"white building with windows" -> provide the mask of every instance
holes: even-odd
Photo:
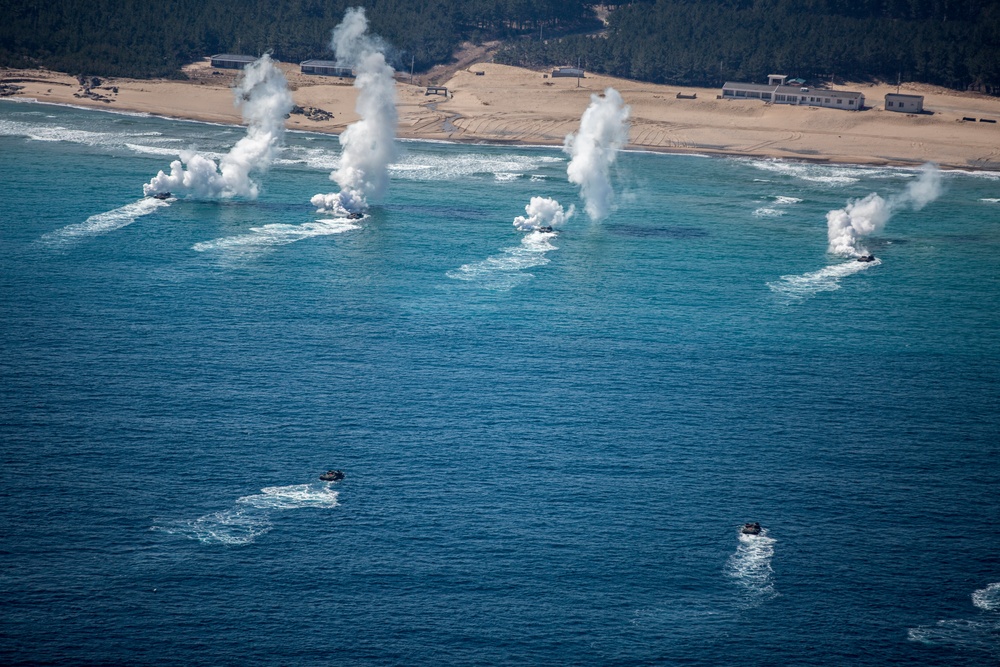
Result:
[[[923,113],[923,96],[915,95],[899,94],[888,93],[885,97],[885,109],[889,111],[911,113]]]
[[[865,101],[863,93],[855,92],[811,88],[786,84],[787,75],[769,75],[769,84],[740,83],[726,82],[722,90],[722,99],[758,99],[768,103],[799,105],[851,110],[863,110]]]

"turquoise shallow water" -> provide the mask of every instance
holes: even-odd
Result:
[[[527,238],[510,225],[533,195],[581,207],[560,151],[405,142],[386,197],[358,224],[324,221],[307,202],[326,190],[339,150],[335,137],[293,133],[256,202],[140,202],[141,186],[185,147],[223,154],[243,133],[237,128],[6,102],[0,104],[0,455],[0,662],[20,663],[245,664],[886,664],[994,664],[1000,656],[1000,486],[1000,176],[948,172],[942,197],[919,212],[900,211],[868,245],[880,262],[862,266],[826,254],[825,214],[854,197],[901,192],[914,171],[627,153],[615,174],[618,208],[600,225],[578,213],[555,238]],[[766,537],[740,540],[740,523],[762,521]],[[317,474],[334,466],[348,473],[340,484],[319,483]]]

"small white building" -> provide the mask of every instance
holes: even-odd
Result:
[[[894,112],[919,113],[923,113],[923,96],[894,93],[885,94],[885,110]]]
[[[815,90],[805,87],[777,84],[772,82],[785,80],[784,75],[770,75],[769,80],[773,83],[761,84],[726,82],[723,88],[722,98],[727,99],[758,99],[770,103],[799,105],[851,110],[861,110],[864,106],[864,94],[857,92],[820,89]]]

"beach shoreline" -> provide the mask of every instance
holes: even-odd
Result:
[[[758,100],[719,99],[720,90],[658,85],[590,74],[583,79],[552,79],[544,72],[481,62],[454,74],[444,85],[448,96],[426,94],[425,88],[397,80],[399,138],[471,144],[562,147],[566,135],[578,130],[580,116],[592,97],[610,86],[618,90],[632,110],[629,150],[665,153],[768,158],[823,164],[912,167],[931,161],[944,168],[977,171],[1000,171],[1000,124],[962,121],[964,117],[1000,119],[1000,98],[915,84],[902,91],[924,95],[929,114],[918,115],[888,112],[880,107],[885,92],[895,92],[897,86],[845,84],[838,89],[863,90],[868,108],[862,111],[765,104]],[[231,90],[239,72],[213,69],[205,60],[186,67],[187,81],[163,80],[103,79],[85,88],[75,77],[45,70],[1,70],[0,82],[22,87],[10,99],[230,125],[243,124]],[[351,80],[300,74],[296,65],[281,63],[296,103],[304,112],[291,115],[285,125],[291,130],[337,134],[359,118],[354,110],[356,91]]]

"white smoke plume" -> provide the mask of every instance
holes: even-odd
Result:
[[[388,183],[388,166],[396,157],[395,137],[398,121],[396,106],[396,91],[392,67],[386,62],[384,42],[368,33],[368,24],[363,7],[346,10],[343,21],[334,29],[331,45],[336,54],[338,65],[355,68],[355,86],[359,90],[356,108],[361,120],[350,125],[339,137],[343,149],[339,168],[329,176],[340,188],[340,193],[316,194],[310,201],[320,210],[338,213],[360,213],[367,209],[369,198],[379,198],[384,192]]]
[[[533,231],[547,227],[557,227],[567,222],[576,211],[572,204],[567,212],[555,199],[540,197],[532,197],[525,209],[527,216],[519,216],[514,219],[513,224],[519,231]]]
[[[630,107],[625,104],[620,94],[615,89],[608,87],[605,92],[603,98],[595,94],[591,96],[591,103],[582,116],[579,133],[567,135],[563,150],[572,157],[567,170],[570,182],[580,186],[585,203],[585,209],[590,218],[595,221],[603,219],[610,213],[614,193],[610,181],[610,170],[617,158],[617,153],[628,140]]]
[[[251,173],[263,173],[270,167],[283,141],[285,117],[293,108],[293,100],[283,73],[273,62],[267,54],[246,67],[234,92],[236,105],[241,107],[243,119],[248,125],[246,135],[216,164],[213,160],[188,150],[180,154],[181,159],[171,163],[169,175],[161,171],[143,188],[145,195],[169,192],[178,195],[188,195],[200,198],[227,198],[236,196],[256,198],[259,192],[259,185],[249,177]]]
[[[844,208],[831,211],[827,214],[829,247],[828,252],[851,257],[867,254],[867,250],[859,243],[860,239],[881,230],[896,211],[903,209],[919,210],[939,197],[942,190],[940,173],[935,165],[928,163],[923,166],[921,175],[903,191],[886,199],[876,193],[872,193],[862,199],[850,201]]]

